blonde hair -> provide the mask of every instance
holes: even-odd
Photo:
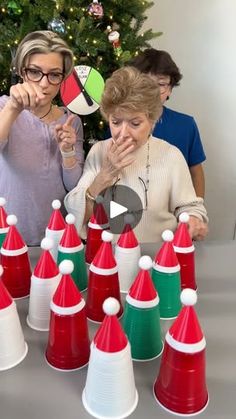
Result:
[[[54,32],[44,30],[46,31],[35,31],[30,33],[26,35],[20,43],[18,47],[14,58],[12,62],[12,67],[16,73],[20,76],[22,76],[22,71],[25,65],[27,58],[31,55],[40,53],[45,54],[49,53],[54,52],[61,54],[63,58],[63,72],[66,78],[73,70],[73,54],[67,43]]]
[[[117,110],[127,112],[144,112],[150,121],[154,123],[160,116],[162,111],[162,106],[160,96],[159,87],[157,83],[150,75],[142,73],[134,67],[126,66],[119,69],[114,72],[111,77],[106,80],[105,86],[100,105],[100,110],[105,119],[108,120],[110,115],[114,113]]]

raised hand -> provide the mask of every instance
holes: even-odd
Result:
[[[72,124],[75,118],[75,115],[70,115],[67,120],[64,124],[57,124],[55,127],[55,133],[56,139],[59,145],[60,150],[63,152],[67,152],[71,151],[76,142],[76,133],[74,128]]]
[[[107,153],[104,159],[101,170],[108,176],[112,178],[119,176],[120,171],[134,162],[135,158],[133,154],[134,145],[132,143],[132,138],[125,138],[121,137],[116,140],[117,141],[113,140],[108,146]]]
[[[12,109],[16,110],[20,112],[25,109],[32,110],[30,111],[35,111],[45,97],[40,86],[27,82],[19,83],[10,87],[10,97],[8,105],[12,107]]]

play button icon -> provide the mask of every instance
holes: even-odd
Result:
[[[122,185],[116,185],[105,190],[101,192],[103,206],[105,210],[112,233],[116,234],[120,234],[123,230],[127,221],[127,215],[132,213],[132,217],[129,217],[129,220],[133,219],[131,225],[134,229],[141,219],[143,211],[143,204],[138,194],[132,189],[126,186]]]
[[[116,202],[112,201],[110,201],[110,218],[112,219],[124,213],[128,212],[128,208],[127,208],[120,204]]]

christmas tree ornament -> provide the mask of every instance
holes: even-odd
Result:
[[[68,109],[74,113],[81,115],[86,115],[90,114],[94,112],[99,108],[102,94],[104,89],[104,80],[100,73],[95,69],[89,66],[85,65],[80,65],[74,67],[72,74],[63,81],[60,88],[60,92],[62,100],[64,104]]]
[[[107,216],[103,204],[103,197],[99,195],[96,199],[96,202],[94,206],[93,213],[88,223],[87,238],[86,245],[85,258],[87,263],[90,264],[94,258],[102,243],[102,231],[109,228],[109,224]]]
[[[113,298],[107,298],[103,304],[103,308],[105,317],[93,340],[91,347],[91,351],[85,387],[82,396],[83,405],[89,414],[97,418],[110,419],[124,418],[130,415],[136,408],[138,401],[138,394],[135,385],[133,366],[131,357],[130,344],[116,316],[120,311],[120,306],[118,301]]]
[[[52,205],[53,210],[49,219],[49,221],[47,227],[46,226],[45,236],[51,238],[53,241],[53,247],[50,251],[55,261],[57,261],[58,250],[58,246],[64,232],[66,225],[65,221],[62,215],[60,210],[61,206],[61,202],[60,201],[56,199],[57,200],[53,200]]]
[[[189,216],[186,212],[179,215],[179,224],[174,235],[174,239],[173,242],[175,251],[180,265],[181,287],[182,289],[187,288],[191,288],[196,290],[197,288],[195,277],[195,248],[189,233],[188,226]]]
[[[66,32],[66,28],[64,20],[60,18],[55,17],[49,22],[48,23],[47,27],[48,29],[61,35],[64,35]]]
[[[121,292],[127,293],[138,272],[138,265],[141,254],[140,244],[138,242],[134,232],[131,227],[134,217],[130,214],[125,214],[125,226],[115,246],[115,258],[117,263],[120,287]]]
[[[113,235],[110,231],[102,231],[102,243],[89,268],[88,293],[87,292],[86,310],[87,316],[90,320],[101,323],[104,317],[104,312],[102,306],[106,298],[113,297],[117,299],[120,304],[119,317],[123,314],[123,309],[121,303],[117,264],[113,255],[112,245]]]
[[[6,211],[5,211],[4,207],[6,203],[6,202],[5,198],[1,197],[0,198],[0,250],[2,245],[2,244],[4,240],[9,229],[9,227],[6,221],[7,215]]]
[[[158,403],[167,410],[178,415],[185,415],[190,416],[202,412],[207,407],[208,401],[208,396],[205,373],[205,352],[206,342],[197,317],[194,307],[197,300],[197,295],[195,290],[191,289],[184,289],[181,294],[181,300],[183,307],[174,323],[172,325],[166,335],[164,348],[159,373],[154,385],[154,395]]]
[[[114,53],[118,58],[122,53],[124,51],[122,51],[120,39],[120,33],[116,30],[112,30],[111,26],[109,26],[107,27],[108,33],[108,39],[109,41],[112,45],[114,49]]]
[[[65,259],[72,261],[74,265],[74,269],[71,275],[76,285],[80,291],[85,291],[87,288],[88,279],[87,276],[87,267],[85,261],[84,246],[77,232],[75,225],[75,218],[73,214],[68,214],[66,217],[66,227],[62,237],[59,243],[58,250],[58,254],[57,261],[58,265]]]
[[[44,238],[41,242],[41,246],[42,252],[31,276],[31,282],[29,302],[29,310],[27,318],[27,324],[33,329],[41,331],[49,331],[50,309],[50,303],[53,295],[60,281],[61,277],[58,267],[50,252],[53,246],[53,241],[49,238]]]
[[[152,259],[148,256],[142,256],[139,261],[139,266],[140,270],[136,278],[130,288],[126,300],[122,321],[123,327],[131,345],[131,352],[133,360],[146,361],[156,358],[162,353],[163,345],[161,338],[160,316],[159,309],[159,298],[152,281],[149,272],[152,266]]]
[[[97,0],[93,0],[93,2],[89,4],[88,9],[88,14],[94,18],[95,19],[102,19],[104,15],[104,11],[103,8],[102,3]]]
[[[2,279],[4,284],[10,293],[13,298],[23,298],[29,295],[30,289],[31,268],[28,253],[28,248],[25,243],[16,227],[17,221],[17,217],[14,215],[8,215],[6,220],[9,227],[8,231],[1,248],[1,261],[3,268],[3,272]]]
[[[3,273],[3,269],[0,264],[0,371],[6,370],[11,368],[19,364],[26,356],[28,351],[28,347],[24,339],[22,330],[15,302],[13,300],[3,283],[2,279]]]
[[[59,268],[62,277],[50,303],[51,312],[48,342],[46,352],[46,359],[50,366],[56,369],[63,370],[74,370],[84,367],[89,362],[90,346],[87,321],[85,311],[85,302],[74,282],[71,276],[73,269],[73,262],[69,260],[65,260],[60,263]]]
[[[152,274],[152,279],[155,287],[158,293],[160,300],[160,315],[161,319],[171,319],[176,318],[181,308],[180,295],[181,291],[180,270],[180,266],[176,255],[172,243],[174,236],[171,230],[165,230],[162,235],[162,238],[164,242],[161,248],[155,257],[153,265]]]

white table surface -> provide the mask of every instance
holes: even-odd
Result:
[[[232,419],[236,417],[236,326],[236,241],[228,242],[206,242],[198,243],[196,247],[196,275],[198,287],[198,301],[196,308],[207,343],[207,383],[210,401],[207,409],[198,416],[205,419]],[[28,327],[26,323],[26,316],[28,312],[28,299],[17,300],[17,306],[25,338],[29,348],[28,354],[22,363],[11,369],[0,372],[0,419],[88,419],[92,417],[85,411],[80,397],[85,384],[87,367],[73,372],[63,372],[52,369],[46,362],[44,356],[48,333],[35,331]],[[160,364],[160,358],[145,363],[134,362],[134,369],[136,385],[139,395],[139,402],[135,411],[128,417],[138,419],[145,419],[174,418],[175,416],[163,410],[156,402],[153,396],[152,389]],[[142,253],[153,256],[157,249],[152,246],[146,245]],[[39,249],[30,248],[30,254],[33,265],[39,254]],[[94,335],[97,326],[89,322],[90,337]],[[162,320],[163,335],[171,324]]]

